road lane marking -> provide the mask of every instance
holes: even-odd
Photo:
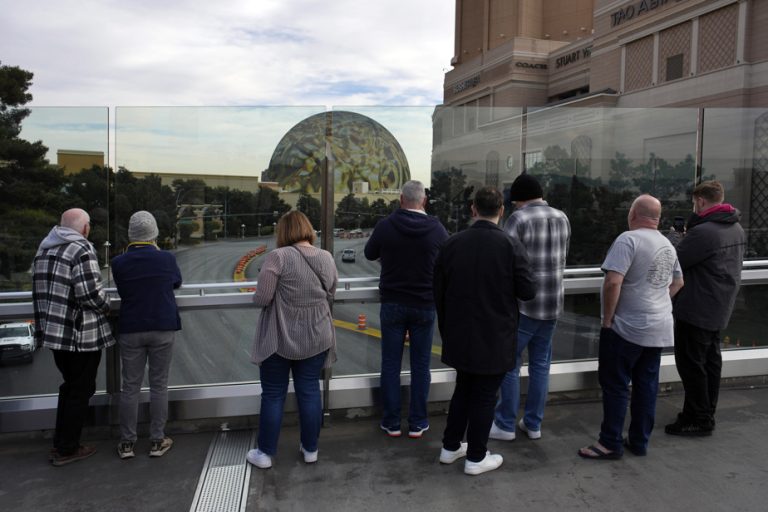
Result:
[[[356,323],[335,319],[332,321],[336,327],[381,339],[381,330],[370,328],[362,329],[358,329]],[[442,346],[433,345],[431,349],[432,354],[439,356],[442,356]],[[407,341],[405,345],[408,345]]]

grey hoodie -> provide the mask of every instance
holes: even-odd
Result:
[[[67,227],[55,226],[51,230],[47,236],[42,241],[38,249],[38,252],[47,249],[61,245],[68,244],[77,241],[87,241],[83,235],[75,230]],[[92,243],[90,248],[93,248]]]

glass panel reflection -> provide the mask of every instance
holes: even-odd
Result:
[[[702,173],[703,179],[715,179],[721,182],[725,189],[725,201],[739,209],[742,214],[741,223],[747,235],[747,258],[763,258],[768,256],[768,109],[706,109],[704,117],[703,152]]]
[[[143,108],[117,108],[116,153],[118,169],[115,182],[115,238],[112,249],[118,253],[126,246],[128,218],[138,209],[148,210],[156,217],[160,233],[158,244],[163,248],[176,251],[185,283],[205,283],[256,280],[259,265],[250,265],[274,246],[273,232],[276,222],[283,213],[297,206],[300,198],[279,179],[279,171],[285,163],[285,138],[295,125],[323,109],[319,107],[271,108]],[[324,146],[314,152],[312,158],[324,159]],[[319,225],[320,202],[316,200],[316,221]]]

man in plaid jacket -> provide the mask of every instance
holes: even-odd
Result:
[[[62,214],[59,226],[55,226],[41,243],[33,262],[33,294],[36,340],[53,351],[54,361],[64,380],[59,389],[54,448],[51,454],[51,463],[56,467],[86,458],[95,453],[95,447],[80,445],[80,438],[90,398],[95,393],[96,377],[102,349],[115,343],[107,317],[109,306],[101,284],[101,274],[95,249],[87,239],[90,232],[90,217],[83,209],[69,209]]]
[[[552,351],[552,340],[558,316],[563,312],[564,299],[563,276],[571,232],[569,221],[565,213],[548,205],[543,198],[543,190],[537,179],[530,174],[520,174],[511,185],[509,199],[515,203],[516,209],[507,220],[504,229],[514,238],[520,240],[526,249],[531,268],[538,282],[536,295],[532,300],[518,301],[520,315],[518,327],[516,368],[508,372],[500,386],[500,394],[490,435],[492,439],[511,441],[515,439],[517,429],[523,432],[531,439],[541,439],[541,426],[548,390],[549,373]],[[528,350],[528,389],[523,417],[516,421],[520,402],[520,389],[519,378],[523,350]]]

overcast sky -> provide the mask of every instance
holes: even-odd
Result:
[[[349,106],[385,106],[391,124],[397,117],[390,114],[399,106],[421,107],[421,117],[408,108],[408,126],[387,126],[392,132],[417,133],[414,139],[401,141],[416,178],[428,180],[430,146],[430,117],[433,106],[442,102],[442,82],[453,53],[454,3],[448,0],[330,0],[246,0],[211,2],[181,0],[82,1],[64,0],[0,0],[0,62],[34,72],[31,107],[109,107],[110,124],[117,118],[118,145],[110,141],[110,164],[132,157],[120,148],[120,106],[318,106],[319,110]],[[74,134],[55,136],[45,132],[47,126],[76,126],[65,109],[38,109],[42,114],[28,124],[27,136],[41,138],[53,150],[49,157],[55,159],[55,149],[103,149],[73,146]],[[96,119],[96,123],[82,124],[84,141],[89,133],[99,138],[98,120],[105,117],[97,112],[73,117]],[[254,164],[254,151],[247,153],[252,168],[265,169],[264,155]],[[227,172],[191,165],[188,172]],[[165,130],[165,126],[147,126],[155,132]],[[269,147],[255,152],[269,154]],[[279,141],[282,133],[270,137]],[[158,168],[137,170],[164,171]]]
[[[431,105],[442,102],[442,78],[453,54],[454,3],[448,0],[247,0],[211,2],[179,0],[81,1],[65,0],[0,0],[0,59],[5,64],[19,66],[35,73],[32,106],[285,105]]]

